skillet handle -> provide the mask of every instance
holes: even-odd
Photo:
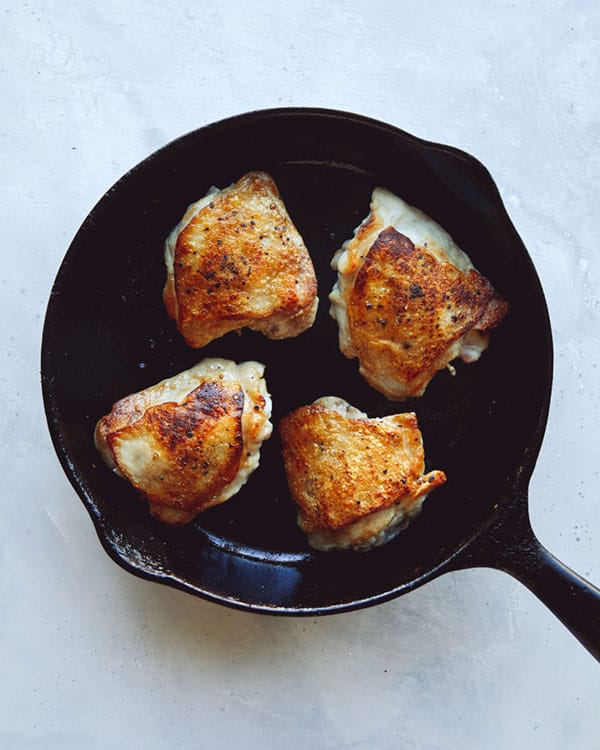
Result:
[[[600,589],[587,581],[557,559],[539,542],[532,529],[528,518],[526,497],[517,498],[500,512],[499,516],[483,534],[464,550],[454,568],[479,567],[492,567],[506,572],[521,582],[547,606],[596,659],[600,662]]]

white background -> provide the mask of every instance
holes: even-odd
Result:
[[[154,748],[462,748],[598,748],[600,740],[600,675],[596,661],[526,589],[503,573],[480,569],[447,575],[402,598],[368,610],[320,619],[277,619],[231,611],[128,575],[104,555],[86,512],[59,467],[47,434],[39,384],[39,347],[45,307],[54,276],[73,235],[95,202],[128,168],[176,136],[231,114],[275,106],[322,106],[354,111],[390,122],[421,137],[466,149],[485,163],[496,180],[513,221],[536,263],[548,299],[555,344],[555,377],[549,427],[530,489],[531,521],[542,542],[567,564],[597,583],[600,579],[599,443],[600,359],[600,7],[596,1],[530,2],[284,2],[53,2],[5,2],[0,2],[0,203],[1,219],[0,410],[0,747],[8,750],[135,747]]]

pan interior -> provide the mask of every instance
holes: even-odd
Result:
[[[107,552],[132,571],[236,606],[304,613],[350,607],[406,590],[436,572],[485,522],[498,502],[530,473],[541,436],[549,392],[551,351],[545,305],[535,271],[507,217],[489,175],[475,160],[453,149],[426,144],[395,129],[354,116],[321,111],[287,110],[243,116],[195,132],[162,149],[126,175],[96,206],[76,236],[59,272],[48,308],[43,345],[43,387],[50,429],[64,468],[88,508]],[[189,367],[208,355],[265,362],[275,425],[284,414],[323,395],[339,395],[374,417],[409,410],[416,411],[426,447],[427,467],[445,470],[449,481],[428,498],[421,516],[393,542],[367,554],[312,552],[298,529],[283,470],[277,433],[263,445],[261,465],[235,499],[205,513],[184,529],[172,530],[152,520],[132,489],[104,466],[93,445],[93,426],[115,400]],[[438,373],[422,398],[395,405],[373,390],[359,376],[356,360],[346,360],[338,350],[336,323],[329,317],[327,296],[335,280],[329,259],[369,210],[370,193],[379,184],[435,217],[511,304],[511,313],[493,336],[491,347],[475,365],[457,365],[457,374]],[[251,169],[265,169],[275,178],[283,199],[313,258],[319,281],[320,308],[314,328],[295,339],[273,342],[256,333],[230,334],[198,351],[187,347],[166,315],[160,298],[164,282],[163,241],[188,206],[212,185],[224,187]]]

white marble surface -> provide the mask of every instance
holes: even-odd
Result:
[[[340,2],[231,0],[227,3],[139,2],[0,2],[0,110],[0,235],[2,239],[0,464],[2,511],[0,527],[0,747],[6,750],[144,747],[148,750],[197,747],[440,748],[598,748],[600,675],[596,661],[526,589],[501,572],[473,570],[445,576],[404,597],[372,609],[321,619],[275,619],[228,610],[128,575],[104,555],[85,510],[61,471],[47,435],[39,384],[39,350],[44,311],[53,278],[71,238],[94,203],[123,172],[170,139],[222,117],[258,108],[292,105],[323,106],[357,111],[395,124],[422,137],[458,146],[478,156],[493,173],[515,224],[537,265],[547,296],[555,341],[555,383],[548,430],[531,486],[531,521],[542,541],[565,562],[597,583],[600,579],[599,444],[600,374],[600,8],[595,1],[414,3],[381,0]]]

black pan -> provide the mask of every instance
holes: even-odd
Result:
[[[277,109],[245,114],[202,128],[171,143],[128,172],[96,205],[73,240],[57,276],[47,310],[42,347],[42,385],[49,428],[60,461],[93,520],[108,555],[130,572],[239,609],[290,615],[312,615],[339,612],[375,604],[403,594],[445,572],[473,566],[496,567],[517,577],[548,605],[594,655],[600,659],[600,592],[555,559],[536,539],[528,522],[527,489],[545,427],[552,381],[551,331],[543,292],[529,256],[508,217],[489,172],[471,156],[456,149],[420,140],[392,126],[353,114],[317,109]],[[107,469],[93,447],[93,425],[117,399],[191,366],[205,356],[262,360],[274,404],[274,424],[286,413],[323,395],[339,395],[374,417],[414,409],[423,433],[429,467],[445,470],[449,482],[430,496],[420,517],[393,542],[365,554],[312,552],[296,525],[276,435],[263,446],[261,465],[239,495],[177,531],[154,521],[131,488]],[[491,347],[478,363],[436,375],[423,398],[395,405],[370,388],[358,374],[357,364],[338,353],[336,324],[328,315],[327,295],[335,281],[329,258],[368,212],[371,189],[383,185],[436,218],[511,304],[511,312],[494,335]],[[270,171],[313,257],[319,280],[320,307],[315,327],[296,339],[276,342],[250,332],[228,335],[199,351],[187,348],[165,314],[160,296],[164,279],[162,242],[189,204],[213,185],[225,187],[248,170]]]

